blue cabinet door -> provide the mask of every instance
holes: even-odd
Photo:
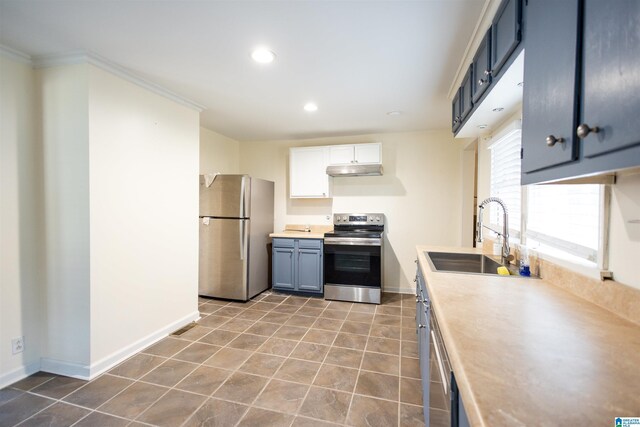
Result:
[[[297,289],[301,291],[310,292],[322,292],[323,285],[322,276],[322,254],[321,250],[315,249],[298,249],[297,256]]]
[[[587,132],[582,143],[584,156],[588,158],[635,145],[640,144],[640,121],[637,117],[640,106],[639,74],[640,66],[640,33],[638,29],[640,22],[640,2],[636,0],[618,0],[612,1],[586,0],[584,7],[583,46],[583,106],[581,124],[585,125],[582,132],[576,127],[579,137],[588,129],[599,128],[598,132]]]
[[[278,289],[293,290],[295,287],[294,252],[296,251],[292,248],[278,247],[273,247],[272,252],[272,271],[273,281],[272,285],[274,289]]]
[[[460,94],[461,92],[459,88],[458,91],[454,97],[452,101],[452,132],[455,133],[459,128],[462,122],[461,109],[461,101]]]
[[[491,73],[493,77],[497,76],[500,71],[520,42],[521,38],[521,0],[503,0],[493,20],[491,30],[492,34],[491,39]]]
[[[579,0],[537,0],[529,2],[527,7],[526,48],[524,63],[523,113],[522,136],[522,170],[523,174],[574,161],[578,155],[578,146],[575,135],[577,116],[576,92],[578,80],[578,56]]]
[[[460,104],[460,112],[461,120],[464,121],[468,116],[471,111],[473,106],[472,97],[472,90],[473,68],[474,67],[470,66],[462,82],[459,90]]]
[[[473,60],[472,67],[473,80],[471,85],[472,89],[472,99],[474,104],[478,102],[491,83],[491,69],[490,65],[491,41],[491,30],[490,28],[481,42],[475,55]]]

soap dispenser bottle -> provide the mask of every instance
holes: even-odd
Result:
[[[527,248],[525,245],[521,245],[519,249],[520,254],[519,255],[519,275],[529,277],[531,274]]]

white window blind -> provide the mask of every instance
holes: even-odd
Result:
[[[527,246],[549,246],[593,262],[597,262],[600,234],[601,218],[600,218],[602,199],[601,192],[603,186],[595,184],[582,184],[578,185],[528,185],[527,207]]]
[[[520,183],[521,167],[520,151],[521,147],[521,131],[519,128],[508,131],[502,135],[490,146],[491,152],[491,173],[490,194],[503,200],[507,207],[509,215],[509,228],[511,236],[519,237],[520,233],[521,203],[521,187]],[[503,212],[498,204],[490,203],[490,225],[502,227],[503,217]]]

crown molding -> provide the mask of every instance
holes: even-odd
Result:
[[[33,66],[32,57],[29,55],[16,49],[11,48],[5,45],[0,44],[0,56],[3,56],[14,61]]]
[[[64,65],[79,64],[86,63],[92,65],[148,90],[199,112],[201,112],[207,108],[204,105],[197,103],[159,85],[137,75],[128,69],[94,53],[83,51],[76,51],[63,54],[37,56],[33,58],[33,66],[38,69]]]

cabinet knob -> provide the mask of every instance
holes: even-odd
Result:
[[[547,146],[552,147],[557,143],[562,143],[564,142],[564,138],[560,137],[561,138],[557,138],[553,135],[550,135],[546,137],[546,142]]]
[[[492,71],[493,70],[484,70],[484,75],[487,76],[491,75]]]
[[[481,86],[485,84],[486,82],[487,84],[487,80],[485,79],[479,79],[478,81],[478,85]]]
[[[581,139],[583,139],[587,137],[591,132],[596,133],[600,131],[599,127],[596,126],[592,128],[587,124],[583,123],[584,124],[580,124],[577,128],[577,136]]]
[[[426,327],[426,325],[419,324],[418,327],[418,328],[422,329]]]

